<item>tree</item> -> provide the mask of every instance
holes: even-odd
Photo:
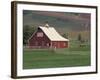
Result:
[[[66,35],[65,33],[62,35],[63,37],[68,39],[68,32]]]
[[[78,36],[79,46],[82,47],[87,46],[84,44],[85,40],[83,38],[82,40],[82,35],[80,33]]]
[[[82,41],[82,37],[81,34],[78,34],[78,41],[82,42],[80,41]]]
[[[74,13],[74,15],[79,16],[81,14],[79,13]]]
[[[28,41],[28,40],[34,32],[35,30],[35,28],[31,26],[27,25],[26,24],[23,28],[23,44],[26,45]]]

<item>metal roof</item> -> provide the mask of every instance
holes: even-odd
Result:
[[[51,41],[69,41],[69,40],[63,37],[52,27],[45,27],[39,26],[39,27],[46,35]]]

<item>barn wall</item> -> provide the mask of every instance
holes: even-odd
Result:
[[[52,41],[52,47],[61,48],[68,48],[68,41]]]
[[[38,48],[38,47],[42,48],[51,46],[50,45],[50,41],[48,37],[46,36],[42,30],[38,28],[37,32],[33,35],[29,41],[29,46],[32,47]],[[38,33],[41,32],[43,33],[43,37],[37,37],[37,33]]]

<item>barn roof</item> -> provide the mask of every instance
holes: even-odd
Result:
[[[69,40],[63,37],[52,27],[45,27],[39,26],[39,27],[46,35],[51,41],[69,41]]]

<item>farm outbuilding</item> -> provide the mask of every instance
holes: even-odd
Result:
[[[35,32],[33,34],[28,41],[28,44],[29,48],[68,48],[68,44],[69,40],[61,36],[55,29],[56,28],[50,27],[47,23],[46,26],[39,26]]]

